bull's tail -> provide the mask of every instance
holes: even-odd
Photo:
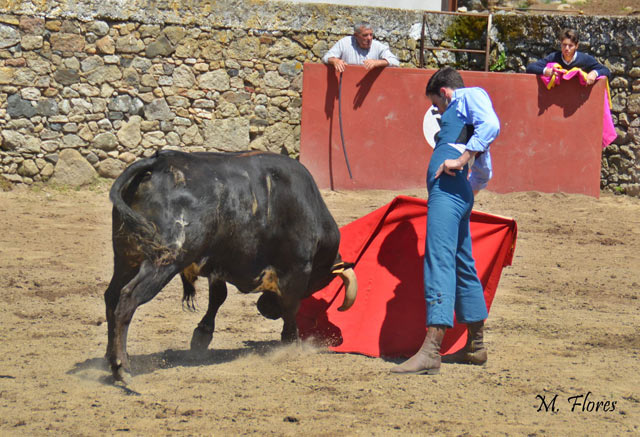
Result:
[[[115,181],[110,190],[109,196],[115,208],[121,216],[124,225],[131,234],[140,242],[144,252],[148,252],[143,247],[155,246],[160,242],[156,242],[156,226],[150,221],[130,207],[125,200],[127,190],[131,187],[133,182],[137,186],[143,176],[148,172],[152,172],[157,160],[157,154],[153,157],[141,160],[134,163],[125,169]]]

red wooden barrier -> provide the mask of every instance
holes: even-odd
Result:
[[[338,114],[338,97],[339,75],[332,68],[322,64],[305,64],[304,69],[300,160],[310,171],[321,188],[344,189],[405,189],[425,186],[426,170],[432,149],[425,140],[422,128],[424,115],[430,104],[424,93],[427,82],[434,70],[395,68],[376,69],[367,72],[363,67],[349,65],[342,78],[342,114],[344,138],[353,178],[349,177],[342,148]],[[489,93],[501,123],[501,133],[491,147],[494,175],[488,186],[489,190],[496,192],[530,191],[579,193],[599,197],[600,187],[602,120],[605,85],[599,82],[589,87],[581,86],[577,80],[565,82],[548,91],[536,75],[504,73],[461,72],[467,86],[480,86]]]

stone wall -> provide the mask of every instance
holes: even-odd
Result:
[[[298,156],[303,63],[317,62],[335,40],[350,33],[353,21],[368,21],[376,28],[376,37],[389,44],[406,68],[418,66],[418,41],[423,12],[247,0],[181,0],[24,1],[0,0],[0,175],[16,184],[50,180],[76,184],[97,174],[112,178],[137,157],[152,155],[157,149],[170,147],[186,150],[230,150],[261,149]],[[640,196],[638,157],[640,150],[640,64],[638,53],[639,27],[638,19],[554,16],[529,16],[501,13],[494,17],[491,64],[493,70],[522,72],[527,62],[541,56],[556,45],[554,36],[562,26],[581,28],[588,49],[613,70],[612,89],[615,121],[620,135],[615,145],[606,149],[603,160],[602,186]],[[428,45],[484,47],[484,19],[430,14],[427,27]],[[466,69],[483,69],[484,56],[447,52],[427,53],[427,65],[433,68],[447,64]]]
[[[491,36],[491,70],[508,72],[523,73],[527,64],[538,59],[559,48],[557,36],[563,28],[577,29],[581,34],[579,49],[591,54],[611,70],[610,86],[612,101],[612,115],[618,136],[614,143],[603,150],[601,178],[601,188],[640,197],[640,18],[574,16],[568,15],[527,15],[502,12],[494,15]],[[480,20],[473,17],[457,17],[442,34],[442,41],[434,37],[436,45],[450,38],[472,42],[457,44],[468,48],[484,48],[484,38],[486,31],[478,24]],[[484,55],[449,54],[448,63],[464,68],[484,69]],[[443,63],[431,57],[431,66],[438,66]]]

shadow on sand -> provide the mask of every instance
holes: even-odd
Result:
[[[284,345],[281,341],[273,340],[269,341],[245,341],[243,348],[225,349],[210,349],[203,352],[193,352],[189,350],[180,350],[168,349],[164,351],[149,354],[135,355],[130,356],[132,377],[152,373],[160,369],[168,369],[176,367],[189,367],[213,365],[226,363],[251,354],[262,356]],[[105,357],[91,358],[75,364],[71,369],[65,372],[69,375],[80,375],[89,371],[98,370],[108,372],[108,375],[100,375],[97,380],[104,385],[115,385],[124,390],[126,394],[133,395],[140,394],[115,381],[111,373],[110,367]]]

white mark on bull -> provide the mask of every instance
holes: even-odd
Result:
[[[170,170],[173,175],[174,179],[174,183],[177,185],[184,185],[185,183],[185,177],[183,172],[182,171],[171,166]]]
[[[269,174],[268,173],[266,177],[267,193],[267,219],[271,218],[270,217],[270,200],[271,186],[272,184],[271,179]]]
[[[255,215],[258,209],[258,202],[254,192],[252,191],[253,202],[252,203],[252,211],[253,215]]]
[[[174,241],[174,246],[179,249],[182,248],[186,238],[185,228],[189,223],[185,221],[184,216],[184,211],[182,211],[182,212],[179,219],[174,222],[180,227],[175,243]]]

